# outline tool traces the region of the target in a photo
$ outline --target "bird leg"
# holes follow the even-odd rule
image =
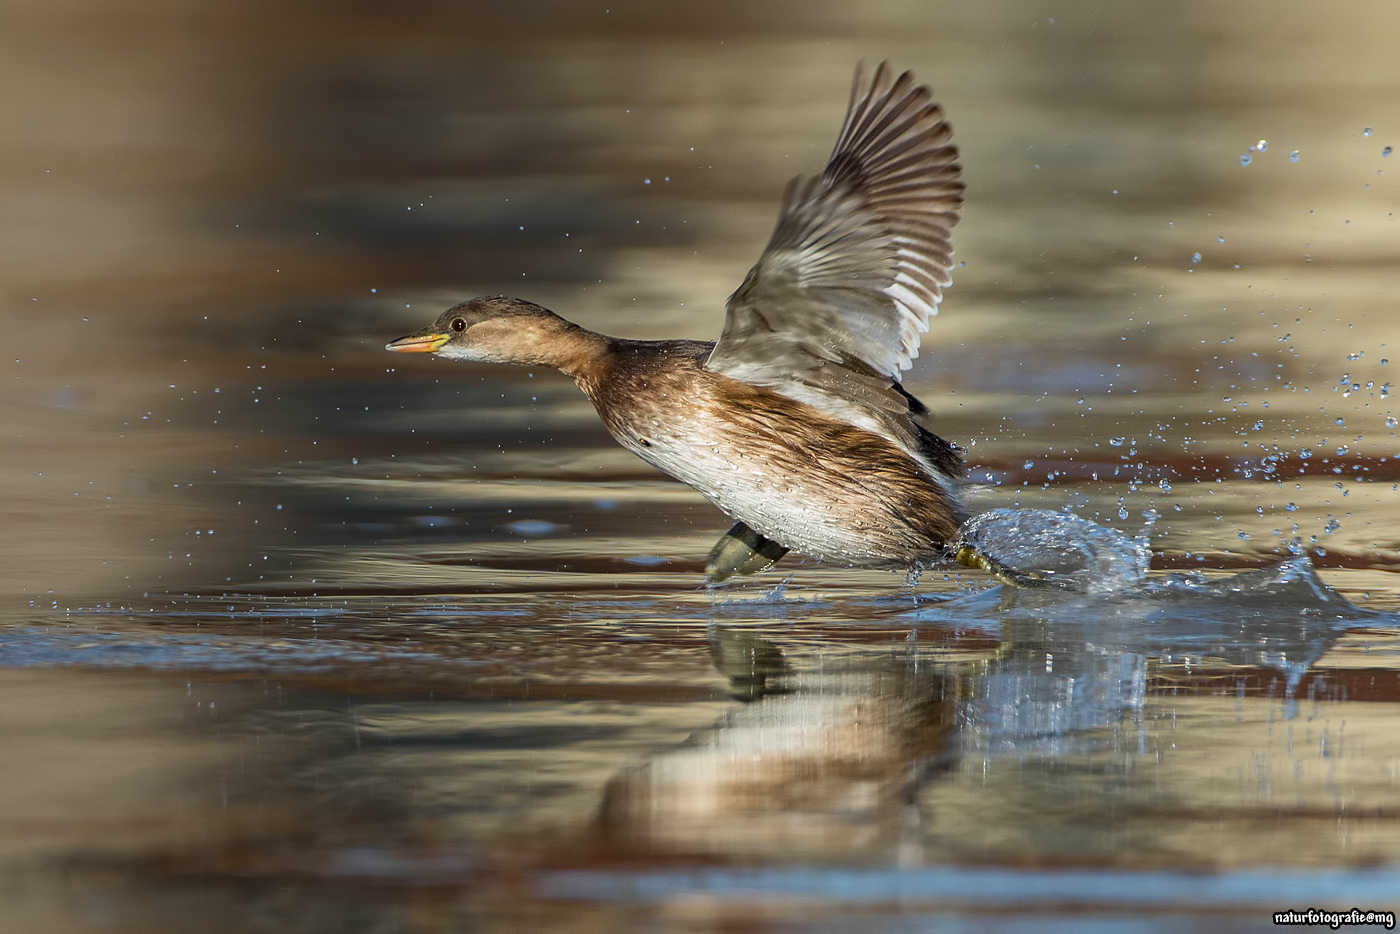
[[[787,553],[789,549],[756,533],[742,522],[738,522],[720,538],[707,557],[706,564],[706,578],[709,583],[718,584],[735,575],[751,575],[766,569]]]

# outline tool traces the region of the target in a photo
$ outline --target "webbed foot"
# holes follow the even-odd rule
[[[987,572],[1003,584],[1022,589],[1047,589],[1070,590],[1075,589],[1072,582],[1042,575],[1034,571],[1019,570],[1002,563],[995,558],[968,544],[961,544],[957,549],[954,557],[957,563],[967,567],[978,568]]]
[[[1145,539],[1132,538],[1119,531],[1067,513],[1040,509],[1020,509],[998,508],[972,517],[961,527],[959,540],[953,545],[956,560],[964,565],[983,568],[1002,582],[1020,588],[1045,588],[1078,593],[1101,593],[1138,587],[1145,579],[1152,554]]]

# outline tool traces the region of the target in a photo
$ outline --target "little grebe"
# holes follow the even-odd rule
[[[922,568],[946,559],[965,514],[958,495],[965,468],[955,448],[921,424],[929,410],[899,384],[951,278],[951,228],[957,223],[963,186],[950,128],[927,89],[881,64],[872,76],[858,67],[845,123],[822,175],[795,178],[787,187],[777,227],[761,257],[729,301],[719,342],[623,340],[591,332],[531,302],[504,296],[475,298],[447,310],[429,327],[387,344],[390,351],[432,353],[455,360],[553,366],[574,379],[621,446],[695,489],[737,523],[711,551],[707,572],[712,580],[762,570],[790,549],[830,563],[877,568]]]

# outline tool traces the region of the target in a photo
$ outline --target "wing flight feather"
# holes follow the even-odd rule
[[[951,277],[951,230],[958,220],[963,188],[951,131],[941,109],[907,71],[896,78],[884,62],[870,75],[862,65],[857,71],[848,112],[825,170],[818,176],[796,178],[787,186],[777,226],[760,259],[728,302],[725,328],[706,365],[713,371],[778,391],[853,421],[909,412],[903,396],[892,388],[914,357]]]

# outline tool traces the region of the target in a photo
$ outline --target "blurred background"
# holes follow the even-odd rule
[[[1390,173],[1393,11],[1386,4],[1350,5],[1321,23],[1309,4],[1156,5],[950,4],[517,5],[416,3],[381,10],[362,5],[123,3],[11,4],[4,33],[3,302],[10,348],[5,391],[6,593],[107,595],[196,579],[249,578],[248,554],[291,544],[283,492],[233,490],[252,476],[356,475],[351,460],[521,450],[557,457],[561,440],[611,451],[587,406],[563,380],[389,358],[382,343],[475,293],[518,293],[605,332],[632,337],[715,337],[727,297],[764,245],[785,180],[820,167],[840,122],[854,61],[888,59],[930,83],[954,122],[968,186],[955,286],[908,382],[938,410],[940,429],[979,462],[1119,460],[1113,437],[1171,458],[1330,448],[1383,457],[1393,447],[1385,345],[1394,333],[1395,176]],[[1337,511],[1318,504],[1298,525],[1312,535]]]
[[[382,345],[477,293],[513,293],[618,337],[714,339],[730,294],[764,246],[786,180],[820,168],[839,127],[855,62],[888,60],[931,85],[954,127],[968,185],[953,285],[906,381],[973,465],[980,504],[1063,507],[1134,533],[1155,510],[1154,568],[1252,569],[1304,550],[1355,603],[1382,611],[1400,608],[1396,427],[1397,161],[1400,9],[1389,3],[792,2],[228,3],[13,1],[0,14],[0,365],[0,664],[5,664],[0,863],[22,930],[182,929],[207,906],[244,904],[210,929],[425,929],[471,921],[575,930],[572,894],[514,905],[502,875],[456,902],[459,880],[485,867],[603,864],[623,851],[781,862],[794,845],[836,854],[847,830],[740,823],[719,843],[688,812],[664,845],[635,819],[663,767],[636,763],[735,713],[732,660],[769,657],[771,645],[713,638],[711,598],[698,588],[704,553],[729,523],[699,498],[615,447],[574,386],[558,374],[389,356]],[[1147,819],[1155,849],[1110,820],[1078,844],[1032,828],[1040,797],[1006,805],[1005,835],[958,862],[1198,868],[1300,845],[1336,815],[1303,792],[1257,783],[1299,765],[1269,726],[1285,711],[1283,680],[1253,656],[1230,661],[1258,709],[1208,708],[1196,765],[1170,773],[1195,816],[1242,805],[1232,792],[1202,804],[1187,793],[1225,750],[1240,750],[1238,793],[1267,811],[1305,798],[1313,823],[1165,842],[1166,810]],[[844,658],[889,725],[866,787],[882,802],[908,763],[937,761],[953,725],[1043,778],[1076,749],[1013,743],[957,706],[979,692],[957,672],[892,675],[858,646],[905,638],[889,615],[914,598],[887,574],[813,568],[794,556],[781,566],[817,605],[792,612],[760,602],[783,574],[763,578],[730,617],[755,626],[876,626],[852,644],[804,635],[776,657]],[[1393,696],[1380,692],[1362,770],[1375,785],[1365,860],[1396,859],[1391,793],[1400,750],[1382,736]],[[1140,645],[1109,666],[1077,643],[1072,662],[1137,685],[1136,722],[1148,698],[1191,687],[1179,669],[1155,683]],[[595,910],[589,924],[701,930],[729,915],[680,900],[658,915]],[[901,817],[827,804],[867,830],[861,865],[901,865]],[[1381,626],[1350,689],[1394,683],[1394,633]],[[997,654],[1004,632],[939,635],[941,649],[972,667]],[[424,765],[350,755],[373,735],[411,738]],[[947,821],[1028,790],[1011,777],[937,813]],[[339,887],[366,878],[403,889],[341,915]],[[511,797],[543,768],[569,792],[550,805]],[[1105,813],[1090,770],[1068,795],[1077,820]],[[600,743],[567,758],[540,736],[568,725]],[[1160,758],[1139,733],[1108,742],[1113,763]],[[1061,738],[1114,721],[1099,697],[1090,717],[1043,728]],[[972,574],[924,581],[936,591],[984,584]],[[1318,848],[1345,863],[1341,837]]]

